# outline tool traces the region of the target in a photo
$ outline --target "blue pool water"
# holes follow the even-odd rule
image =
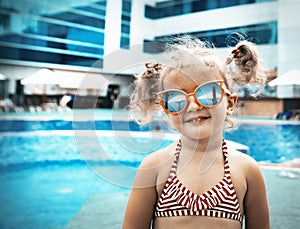
[[[1,192],[0,199],[0,228],[33,229],[64,227],[80,209],[82,205],[87,199],[90,194],[109,193],[127,191],[130,186],[135,170],[145,155],[154,150],[164,147],[173,141],[169,139],[150,139],[138,136],[133,138],[130,133],[145,133],[149,130],[154,129],[158,124],[142,127],[133,122],[121,121],[108,121],[102,120],[92,121],[81,121],[75,122],[63,120],[30,121],[10,119],[12,120],[0,120],[0,188]],[[277,124],[265,125],[241,124],[237,130],[225,134],[226,139],[235,141],[250,146],[249,155],[261,162],[279,163],[296,158],[300,158],[300,125],[281,125]],[[115,174],[118,170],[116,166],[122,169],[126,168],[129,173],[125,173],[121,180],[116,180],[108,174]],[[99,172],[95,172],[95,167],[103,169]],[[165,129],[164,124],[159,124],[161,129]],[[121,183],[126,179],[128,183]],[[126,134],[119,134],[125,131]]]
[[[270,124],[268,125],[258,124],[260,125],[248,124],[242,124],[236,131],[230,132],[225,133],[225,138],[234,141],[244,144],[249,146],[249,155],[253,157],[256,161],[260,162],[275,163],[280,163],[294,159],[300,157],[300,125],[279,124],[275,125]]]
[[[35,121],[13,120],[0,120],[0,131],[1,135],[0,144],[1,150],[0,165],[19,163],[31,158],[34,162],[40,157],[49,157],[53,156],[53,159],[80,159],[80,156],[76,150],[75,144],[73,135],[77,133],[72,131],[88,130],[92,131],[97,130],[146,132],[153,129],[155,125],[140,127],[136,122],[99,120],[97,121],[82,121],[76,122],[61,120]],[[230,132],[225,132],[225,138],[245,145],[250,148],[249,155],[259,162],[279,163],[296,158],[300,157],[300,125],[278,124],[241,124],[238,129]],[[105,145],[105,142],[116,145],[120,139],[114,139],[110,137],[101,136],[98,140]],[[132,162],[139,162],[141,157],[137,158],[129,158],[128,163]],[[58,148],[60,149],[60,155],[50,154]],[[158,123],[165,131],[167,127],[162,123]],[[44,153],[41,153],[41,145],[47,145],[47,148],[42,149]],[[163,146],[172,142],[166,140]],[[88,145],[84,147],[94,147],[85,141]],[[22,149],[22,157],[19,157],[20,153],[20,149]],[[56,131],[54,135],[51,131]],[[57,156],[62,156],[62,158],[57,158]],[[132,137],[128,135],[129,140]]]
[[[50,162],[9,166],[9,168],[0,168],[0,187],[1,193],[0,200],[1,204],[0,211],[0,229],[30,229],[55,228],[65,226],[74,216],[80,209],[90,194],[109,193],[124,191],[124,189],[103,181],[90,170],[87,165],[78,160],[71,162],[56,162],[52,163]]]

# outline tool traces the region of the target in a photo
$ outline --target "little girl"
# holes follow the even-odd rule
[[[239,42],[226,60],[222,61],[217,55],[214,47],[191,36],[186,36],[174,40],[169,49],[170,59],[166,64],[146,64],[147,70],[136,78],[134,91],[131,98],[131,108],[139,112],[144,119],[140,122],[149,122],[156,112],[162,108],[180,135],[180,139],[165,148],[150,154],[145,157],[137,171],[126,209],[123,225],[123,229],[140,229],[153,228],[157,229],[196,228],[220,228],[241,229],[244,223],[246,229],[270,229],[268,208],[265,185],[260,169],[255,161],[249,156],[229,147],[224,140],[223,134],[224,128],[232,127],[233,123],[229,117],[234,111],[237,101],[237,96],[233,91],[233,83],[240,83],[244,85],[252,83],[259,83],[263,85],[266,71],[261,67],[254,44],[247,41]]]

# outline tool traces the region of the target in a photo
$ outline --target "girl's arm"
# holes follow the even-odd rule
[[[146,229],[151,227],[151,223],[153,216],[157,199],[156,186],[155,184],[156,182],[157,171],[153,165],[153,161],[147,156],[143,161],[139,168],[137,172],[131,192],[129,198],[124,218],[123,225],[122,229]]]
[[[245,217],[246,229],[269,229],[270,227],[269,215],[267,199],[266,190],[264,179],[259,167],[256,162],[252,162],[250,166],[247,170],[247,191],[244,204],[245,210]]]

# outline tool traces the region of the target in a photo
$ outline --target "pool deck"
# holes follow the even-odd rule
[[[300,168],[294,168],[266,166],[261,166],[262,171],[266,182],[271,224],[271,229],[292,229],[299,228],[300,222],[300,198],[297,197],[300,189]],[[121,227],[129,193],[127,192],[123,192],[121,193],[91,195],[78,213],[69,223],[64,229],[120,229]]]

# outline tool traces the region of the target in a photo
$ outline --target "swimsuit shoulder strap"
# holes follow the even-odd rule
[[[230,171],[229,163],[228,158],[228,150],[227,145],[224,139],[223,141],[222,148],[224,159],[224,175],[226,178],[231,180]]]
[[[174,156],[175,156],[174,160],[171,167],[168,179],[168,183],[169,182],[174,178],[172,177],[176,176],[177,168],[178,159],[181,151],[181,141],[179,140],[176,147]]]

